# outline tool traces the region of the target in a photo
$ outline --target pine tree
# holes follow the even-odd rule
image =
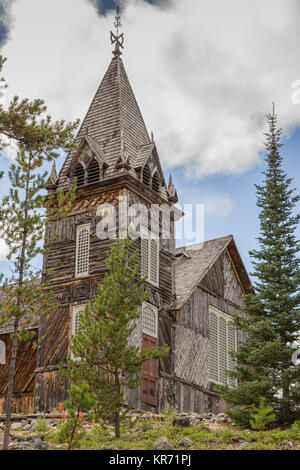
[[[258,405],[261,395],[274,409],[279,423],[291,423],[299,414],[300,390],[300,366],[292,363],[292,355],[297,349],[300,329],[299,256],[299,242],[296,238],[295,231],[300,216],[294,214],[296,203],[300,200],[291,187],[292,179],[287,177],[282,168],[282,158],[279,151],[281,145],[281,130],[277,128],[277,116],[273,107],[273,112],[267,116],[269,128],[265,141],[267,167],[262,185],[256,185],[257,195],[257,204],[259,208],[260,234],[258,238],[259,248],[250,252],[254,269],[252,274],[255,279],[255,294],[244,295],[244,306],[234,319],[235,328],[245,333],[246,338],[239,346],[238,352],[232,354],[236,361],[236,371],[227,373],[231,377],[239,380],[236,388],[219,387],[221,394],[226,401],[238,407],[228,413],[244,424],[249,424],[251,405]]]
[[[61,366],[60,373],[74,383],[79,384],[83,381],[89,384],[90,390],[95,393],[97,397],[96,416],[108,419],[115,424],[115,436],[120,438],[120,420],[125,417],[129,408],[126,404],[124,388],[135,389],[141,382],[141,368],[143,363],[150,359],[158,359],[166,355],[169,348],[165,345],[160,348],[142,349],[130,344],[130,338],[136,327],[136,321],[140,315],[140,307],[143,301],[148,299],[148,295],[143,286],[144,279],[140,277],[140,266],[137,261],[139,255],[138,251],[132,252],[132,240],[125,238],[112,244],[111,251],[106,260],[106,264],[108,271],[105,275],[103,284],[99,284],[97,296],[86,304],[84,311],[81,315],[76,336],[72,338],[71,349],[73,355],[68,357],[66,369]]]
[[[62,216],[68,211],[75,193],[75,181],[68,192],[59,191],[48,199],[43,193],[47,187],[48,175],[42,168],[44,163],[54,160],[58,155],[58,151],[71,149],[75,144],[73,134],[79,122],[67,123],[63,121],[52,122],[50,116],[43,117],[46,108],[43,101],[37,100],[30,104],[26,99],[20,105],[17,96],[11,104],[7,113],[0,106],[0,132],[4,132],[7,136],[13,138],[18,145],[18,151],[17,156],[8,173],[11,185],[8,195],[3,198],[0,205],[0,236],[6,243],[9,249],[8,259],[11,263],[12,276],[6,279],[2,287],[2,298],[0,306],[0,325],[10,320],[14,326],[12,337],[12,348],[9,372],[9,380],[6,401],[6,416],[3,448],[8,449],[14,377],[18,339],[31,339],[28,327],[36,325],[40,315],[46,315],[55,308],[55,303],[45,284],[38,281],[42,272],[33,269],[32,260],[39,254],[45,253],[42,244],[45,227],[51,219]],[[15,115],[16,122],[12,123]]]
[[[69,391],[70,399],[72,401],[67,401],[65,405],[68,416],[66,421],[58,428],[57,439],[59,443],[67,443],[69,451],[80,447],[81,442],[86,433],[83,423],[83,419],[86,421],[93,419],[93,408],[96,402],[96,398],[95,394],[89,392],[89,385],[83,382],[80,386],[78,385],[72,384]],[[87,413],[87,416],[83,417],[83,413]]]

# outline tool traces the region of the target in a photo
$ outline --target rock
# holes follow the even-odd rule
[[[30,424],[28,420],[22,420],[21,423],[22,427],[24,427],[28,425],[29,424]]]
[[[223,423],[227,421],[226,417],[220,417],[216,420],[219,422],[223,422]]]
[[[21,428],[22,428],[22,427],[21,423],[17,422],[11,424],[11,429],[12,431],[17,430]]]
[[[32,428],[31,424],[26,424],[28,425],[23,426],[23,431],[30,431]]]
[[[181,426],[186,427],[190,425],[190,418],[187,416],[186,416],[179,415],[175,417],[172,423],[173,426]]]
[[[248,447],[249,443],[246,441],[245,441],[241,443],[240,442],[239,446],[241,449],[246,448]]]
[[[174,446],[173,445],[169,439],[165,437],[163,437],[156,440],[153,446],[153,450],[174,450]]]
[[[178,442],[178,446],[183,447],[189,447],[193,445],[193,443],[189,438],[185,437],[181,438]]]
[[[33,448],[37,450],[48,450],[48,444],[43,441],[42,439],[38,438],[39,439],[35,439],[35,441],[33,443]]]
[[[30,447],[30,443],[29,443],[22,441],[24,442],[16,442],[10,443],[8,447],[10,451],[11,450],[26,450]]]
[[[236,436],[232,437],[232,442],[235,443],[243,443],[248,442],[245,439],[239,436]]]

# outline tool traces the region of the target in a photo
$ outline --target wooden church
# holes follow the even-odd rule
[[[49,412],[68,397],[67,384],[58,373],[59,364],[64,363],[69,352],[71,336],[75,334],[79,314],[87,301],[95,295],[97,286],[103,279],[105,268],[104,259],[112,240],[98,238],[96,226],[99,220],[98,207],[110,202],[117,210],[121,200],[126,198],[127,204],[141,203],[149,209],[154,203],[171,207],[177,202],[177,194],[171,179],[166,184],[155,143],[149,135],[126,73],[122,59],[123,35],[112,35],[112,42],[116,43],[111,62],[83,121],[77,136],[77,148],[69,153],[58,176],[54,167],[48,191],[51,195],[58,188],[67,189],[76,175],[77,179],[76,199],[67,218],[50,223],[48,236],[56,239],[47,245],[48,253],[44,258],[43,267],[45,272],[50,269],[47,279],[60,304],[60,309],[41,321],[35,335],[44,338],[36,350],[31,343],[19,342],[14,387],[14,412]],[[140,346],[169,344],[169,355],[160,361],[149,361],[142,369],[143,380],[139,389],[127,392],[128,401],[134,408],[160,411],[169,403],[182,412],[219,412],[221,405],[219,398],[213,390],[213,382],[236,386],[226,377],[225,370],[234,367],[228,351],[237,348],[242,338],[229,325],[230,318],[242,304],[241,295],[252,291],[250,282],[232,235],[181,248],[175,248],[174,221],[172,217],[170,237],[164,237],[161,222],[157,233],[152,233],[150,225],[143,227],[146,237],[135,240],[141,256],[141,275],[148,277],[146,287],[150,293],[149,300],[141,306],[141,313],[131,340],[132,344]],[[12,324],[6,324],[0,328],[0,414],[4,411],[10,357]],[[118,237],[119,228],[117,219],[116,232]]]

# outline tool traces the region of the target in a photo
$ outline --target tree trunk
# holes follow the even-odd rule
[[[18,337],[18,331],[19,321],[16,317],[14,325],[14,330],[12,344],[12,351],[10,363],[9,374],[9,379],[7,392],[6,403],[6,407],[5,426],[4,435],[3,450],[8,450],[9,439],[9,435],[11,423],[11,416],[13,396],[13,392],[14,376],[16,360],[17,353]]]
[[[120,417],[119,404],[117,408],[115,411],[115,436],[117,439],[120,438]],[[115,374],[116,393],[118,398],[119,398],[120,394],[119,374],[119,373],[118,369],[116,369],[114,374]]]
[[[283,424],[290,424],[290,418],[291,420],[290,413],[290,385],[289,380],[285,379],[283,384],[282,393],[283,400],[282,414],[282,418]],[[285,362],[284,361],[283,368],[283,373],[282,371],[283,375],[286,369],[287,370],[289,366],[289,363]]]
[[[10,426],[11,424],[11,411],[13,395],[14,376],[17,352],[19,319],[15,317],[13,338],[12,347],[12,352],[9,373],[9,380],[7,393],[6,408],[5,426],[4,435],[3,450],[8,450]],[[19,276],[18,284],[20,289],[22,288],[23,284],[24,274],[24,270],[25,254],[27,246],[27,241],[28,229],[25,224],[23,233],[21,251],[19,259],[19,268],[18,272]],[[31,157],[29,160],[27,167],[27,176],[25,192],[25,200],[26,202],[24,212],[24,219],[26,220],[28,216],[29,187],[30,177],[30,171]],[[20,290],[17,295],[17,307],[20,308],[21,302],[21,295]]]

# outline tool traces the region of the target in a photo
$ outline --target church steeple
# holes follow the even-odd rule
[[[169,198],[157,151],[154,141],[150,138],[126,72],[121,56],[121,50],[124,46],[124,35],[118,31],[121,25],[119,12],[118,10],[115,19],[115,33],[110,33],[111,43],[115,45],[111,62],[85,116],[77,136],[77,149],[73,149],[67,157],[58,178],[57,186],[64,189],[68,187],[72,179],[77,164],[81,165],[80,172],[85,171],[89,163],[92,153],[97,158],[99,165],[106,164],[102,174],[102,180],[109,180],[127,172],[132,176],[143,181],[142,176],[144,169],[148,164],[148,160],[152,158],[151,169],[151,188],[152,186],[152,177],[156,171],[160,178],[159,191],[164,198]],[[82,153],[86,151],[87,146],[91,147],[88,154],[85,158]],[[81,177],[85,180],[84,184],[88,184],[88,178]]]

